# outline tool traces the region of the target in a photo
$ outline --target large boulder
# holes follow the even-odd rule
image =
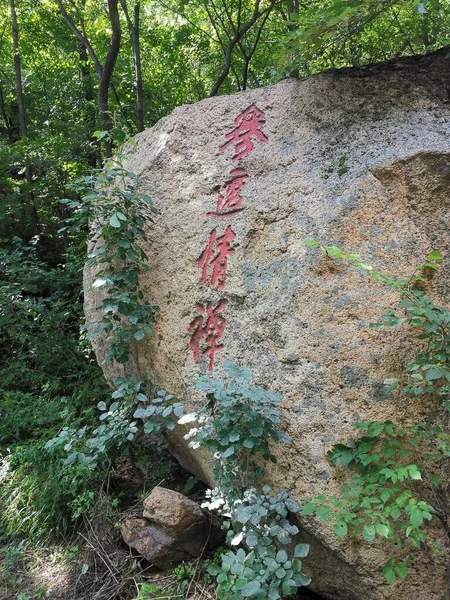
[[[149,269],[142,282],[148,299],[160,306],[152,338],[136,345],[131,367],[196,408],[197,401],[188,390],[191,372],[205,372],[229,358],[252,369],[256,382],[284,395],[281,418],[293,444],[278,451],[278,462],[268,476],[273,489],[288,489],[297,501],[319,493],[337,493],[342,476],[325,459],[331,444],[351,439],[353,421],[392,419],[407,426],[427,413],[427,403],[422,398],[400,406],[384,393],[382,381],[401,372],[417,345],[406,328],[378,332],[366,326],[397,300],[394,294],[347,265],[331,261],[304,243],[309,238],[359,253],[375,267],[390,274],[410,275],[431,249],[448,252],[450,203],[449,59],[442,53],[363,68],[329,72],[300,81],[290,79],[269,87],[211,99],[181,107],[136,138],[136,148],[128,166],[144,179],[161,214],[150,228]],[[315,588],[329,598],[367,600],[414,597],[418,600],[440,600],[445,590],[445,561],[420,551],[407,579],[388,586],[379,570],[392,549],[353,540],[337,540],[328,525],[308,517],[301,524],[312,547],[307,566]],[[181,431],[172,440],[181,461],[204,478],[210,478],[208,459],[189,450]],[[444,261],[436,281],[426,290],[441,300],[449,295],[450,282],[448,261]],[[92,273],[86,272],[86,308],[89,321],[99,300],[98,292],[88,289]],[[103,342],[95,341],[99,361],[104,355]],[[106,374],[121,374],[118,366]]]

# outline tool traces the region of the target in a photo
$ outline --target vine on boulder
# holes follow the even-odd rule
[[[315,514],[323,520],[335,520],[334,531],[339,538],[349,534],[362,537],[369,543],[380,537],[403,549],[403,560],[393,555],[382,568],[388,582],[393,583],[397,577],[406,578],[413,556],[412,551],[428,545],[433,554],[440,553],[440,546],[428,536],[427,525],[437,518],[444,532],[450,568],[450,528],[448,523],[450,495],[450,433],[448,428],[450,405],[450,313],[445,307],[436,305],[423,291],[444,255],[436,250],[428,254],[426,262],[416,267],[410,279],[392,278],[361,262],[358,254],[347,254],[335,246],[321,246],[316,241],[308,241],[307,246],[320,246],[326,256],[347,261],[397,292],[401,298],[395,307],[382,316],[379,322],[369,325],[376,329],[406,324],[420,330],[421,349],[406,368],[403,377],[385,379],[386,390],[401,403],[410,402],[424,394],[434,398],[433,409],[427,418],[410,427],[402,427],[390,421],[355,422],[354,426],[362,435],[350,444],[335,444],[328,454],[328,459],[334,466],[351,469],[351,482],[344,486],[339,496],[328,497],[321,495],[306,503],[301,510],[303,515]]]

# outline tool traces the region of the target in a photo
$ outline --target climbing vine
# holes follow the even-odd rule
[[[67,187],[82,196],[80,200],[62,200],[74,213],[68,220],[69,227],[74,233],[81,228],[89,227],[91,234],[87,266],[96,275],[91,288],[103,290],[103,297],[97,309],[99,316],[97,320],[84,325],[90,340],[100,335],[105,338],[107,351],[104,362],[114,360],[120,363],[128,363],[132,343],[140,341],[150,334],[157,312],[157,307],[145,301],[140,285],[141,276],[148,271],[147,256],[142,247],[147,241],[146,227],[153,222],[153,218],[158,212],[154,206],[151,197],[144,192],[144,183],[136,174],[125,167],[127,156],[119,150],[106,163],[104,168],[77,180]],[[64,454],[64,467],[76,465],[87,470],[92,470],[110,465],[121,455],[127,454],[138,477],[142,477],[133,457],[137,443],[146,433],[160,433],[175,428],[176,419],[183,415],[183,405],[161,389],[154,398],[144,393],[149,381],[128,377],[114,379],[115,389],[109,406],[103,401],[98,403],[100,425],[94,429],[65,427],[44,446],[48,452]],[[111,144],[124,141],[124,132],[114,129],[94,134],[98,139]]]
[[[82,195],[81,200],[61,200],[75,212],[69,223],[75,229],[88,225],[91,232],[90,248],[87,265],[96,276],[91,287],[103,290],[104,296],[98,308],[100,318],[95,322],[86,324],[89,340],[105,333],[107,350],[105,362],[115,360],[120,363],[126,363],[129,358],[131,342],[142,340],[151,333],[157,311],[157,307],[145,301],[143,292],[140,288],[140,278],[148,269],[147,256],[141,245],[148,241],[145,227],[153,222],[153,216],[158,213],[150,196],[143,191],[144,183],[136,174],[125,167],[126,155],[119,151],[105,163],[105,167],[77,180],[67,187]],[[109,139],[112,134],[105,132],[96,132],[99,139]]]
[[[390,421],[380,422],[355,422],[354,426],[361,435],[351,444],[335,444],[328,454],[328,459],[334,466],[348,468],[352,472],[351,479],[339,496],[328,497],[321,495],[306,503],[301,510],[303,515],[315,514],[321,519],[333,521],[336,536],[359,535],[369,543],[380,537],[403,549],[403,560],[393,555],[382,568],[388,583],[407,576],[408,566],[413,559],[413,551],[428,545],[434,555],[440,551],[439,545],[427,535],[428,524],[437,518],[443,529],[450,561],[448,513],[450,496],[449,478],[450,472],[449,394],[450,386],[450,312],[444,307],[436,305],[423,291],[444,255],[437,251],[429,253],[426,262],[416,267],[411,278],[392,278],[361,262],[359,255],[343,253],[337,246],[320,246],[326,256],[347,261],[398,293],[400,298],[396,307],[383,315],[378,323],[370,324],[375,329],[406,324],[419,330],[420,350],[406,367],[403,377],[386,379],[385,385],[392,398],[404,403],[425,394],[435,398],[434,407],[428,418],[410,427],[404,428]],[[310,241],[308,245],[319,246],[318,242]]]

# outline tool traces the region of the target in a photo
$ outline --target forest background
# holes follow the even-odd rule
[[[69,227],[77,212],[73,203],[61,202],[65,197],[78,202],[83,194],[73,182],[96,176],[106,160],[122,142],[154,124],[177,106],[212,96],[263,86],[287,77],[305,77],[331,68],[354,67],[436,50],[448,45],[450,26],[450,0],[181,0],[0,0],[0,507],[0,559],[25,562],[29,548],[83,530],[102,498],[110,515],[124,503],[123,489],[111,484],[123,454],[125,462],[130,459],[130,447],[109,445],[96,465],[67,464],[65,453],[48,454],[43,447],[65,427],[85,432],[97,426],[99,401],[109,402],[110,394],[82,328],[82,269],[86,258],[87,224]],[[151,476],[161,479],[173,476],[173,462],[159,460],[165,449],[157,447],[159,469]],[[140,487],[151,449],[142,448],[131,468],[139,468]],[[17,583],[17,571],[8,564],[1,583],[6,591]],[[6,573],[16,573],[12,581]]]

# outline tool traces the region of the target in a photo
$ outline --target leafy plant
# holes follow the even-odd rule
[[[243,545],[235,553],[232,549],[222,555],[220,564],[212,563],[206,568],[209,574],[216,576],[218,585],[217,593],[220,600],[238,600],[250,597],[275,600],[283,595],[296,593],[297,587],[310,584],[310,579],[302,573],[301,558],[307,556],[310,546],[298,543],[292,556],[278,546],[290,544],[299,529],[289,521],[289,515],[299,511],[299,507],[284,490],[272,497],[269,486],[260,487],[265,473],[264,461],[276,462],[269,442],[289,443],[290,439],[280,427],[279,406],[282,396],[252,384],[252,375],[248,369],[227,360],[222,364],[228,380],[198,377],[193,389],[205,392],[209,403],[199,413],[187,415],[180,420],[181,424],[197,421],[198,425],[185,436],[190,442],[191,447],[206,447],[215,454],[214,476],[219,486],[210,492],[204,506],[227,517],[223,527],[228,529],[227,542],[233,548]]]
[[[230,550],[222,555],[221,564],[210,564],[207,569],[210,574],[217,576],[218,587],[217,592],[219,598],[244,598],[248,597],[277,599],[284,595],[294,594],[298,587],[310,584],[310,578],[303,574],[301,559],[308,555],[309,548],[308,544],[296,544],[291,558],[285,549],[280,549],[278,545],[290,545],[293,537],[299,532],[298,528],[289,521],[289,514],[299,512],[300,508],[289,496],[287,492],[280,492],[274,496],[270,495],[270,486],[264,486],[260,494],[254,488],[245,491],[242,500],[235,500],[230,507],[217,489],[214,497],[206,506],[222,504],[221,512],[231,516],[231,520],[226,523],[229,528],[227,540],[230,545],[235,547],[244,544],[246,549],[239,548],[236,553]]]
[[[91,234],[90,250],[87,264],[96,275],[92,287],[104,290],[105,295],[98,309],[102,314],[95,324],[86,324],[89,340],[102,333],[107,335],[107,351],[105,362],[112,360],[122,363],[128,362],[131,342],[143,340],[145,336],[151,333],[157,307],[144,300],[144,295],[140,287],[140,276],[148,270],[147,256],[141,245],[148,240],[145,228],[157,212],[150,197],[142,191],[143,181],[124,166],[126,156],[118,151],[114,156],[106,162],[104,169],[99,170],[90,175],[78,179],[68,187],[83,194],[81,201],[64,199],[60,201],[68,206],[76,213],[69,220],[73,228],[79,228],[81,224],[89,223]],[[106,132],[97,132],[97,137],[104,139],[113,135]]]
[[[174,429],[176,422],[173,417],[181,417],[183,413],[183,404],[179,402],[172,402],[173,396],[168,394],[164,390],[159,390],[156,398],[150,399],[141,390],[143,382],[139,380],[135,381],[130,378],[117,378],[114,382],[117,388],[112,395],[113,402],[109,406],[103,401],[98,403],[100,425],[92,430],[85,427],[78,429],[64,427],[58,435],[47,442],[44,448],[52,453],[62,448],[65,454],[64,465],[69,466],[75,463],[90,470],[111,463],[127,449],[132,461],[132,442],[136,443],[145,433],[161,433],[165,431]]]
[[[350,444],[335,444],[327,457],[334,466],[352,469],[351,482],[343,488],[341,495],[329,498],[322,495],[307,503],[302,510],[303,515],[315,514],[323,520],[335,520],[334,531],[339,538],[349,534],[360,535],[370,543],[378,536],[405,548],[402,562],[393,556],[382,568],[388,583],[394,582],[397,576],[406,577],[412,549],[417,549],[427,543],[435,553],[438,547],[427,535],[427,525],[435,516],[439,520],[447,537],[450,531],[448,524],[450,434],[448,428],[450,365],[450,312],[444,307],[438,306],[424,293],[423,288],[437,267],[437,262],[443,259],[442,253],[435,251],[428,254],[427,261],[417,267],[409,279],[392,278],[361,262],[358,254],[346,254],[335,246],[322,247],[323,252],[331,258],[348,260],[352,265],[370,274],[373,279],[383,283],[401,295],[397,307],[384,314],[378,323],[370,325],[376,329],[406,324],[419,329],[422,348],[406,368],[404,377],[386,379],[385,384],[388,391],[397,395],[400,401],[407,402],[425,393],[435,398],[437,405],[428,418],[413,426],[402,429],[391,421],[379,422],[355,422],[354,427],[363,435]],[[319,246],[318,242],[310,241],[308,245]]]
[[[304,75],[320,71],[329,66],[337,68],[349,65],[354,66],[382,61],[404,55],[434,50],[445,44],[448,39],[446,28],[447,16],[440,0],[389,0],[382,2],[371,0],[311,0],[289,14],[287,31],[281,35],[278,63],[286,70],[296,68]]]
[[[280,428],[279,405],[283,396],[252,384],[252,373],[246,368],[238,365],[227,359],[223,363],[223,370],[228,377],[228,381],[198,377],[193,389],[204,391],[209,403],[196,414],[185,415],[180,421],[181,424],[198,421],[199,427],[192,428],[186,436],[192,448],[205,447],[211,450],[215,455],[214,475],[227,495],[240,494],[242,490],[255,486],[265,469],[258,464],[258,456],[267,461],[275,462],[275,457],[270,448],[270,441],[289,443],[291,438]]]

